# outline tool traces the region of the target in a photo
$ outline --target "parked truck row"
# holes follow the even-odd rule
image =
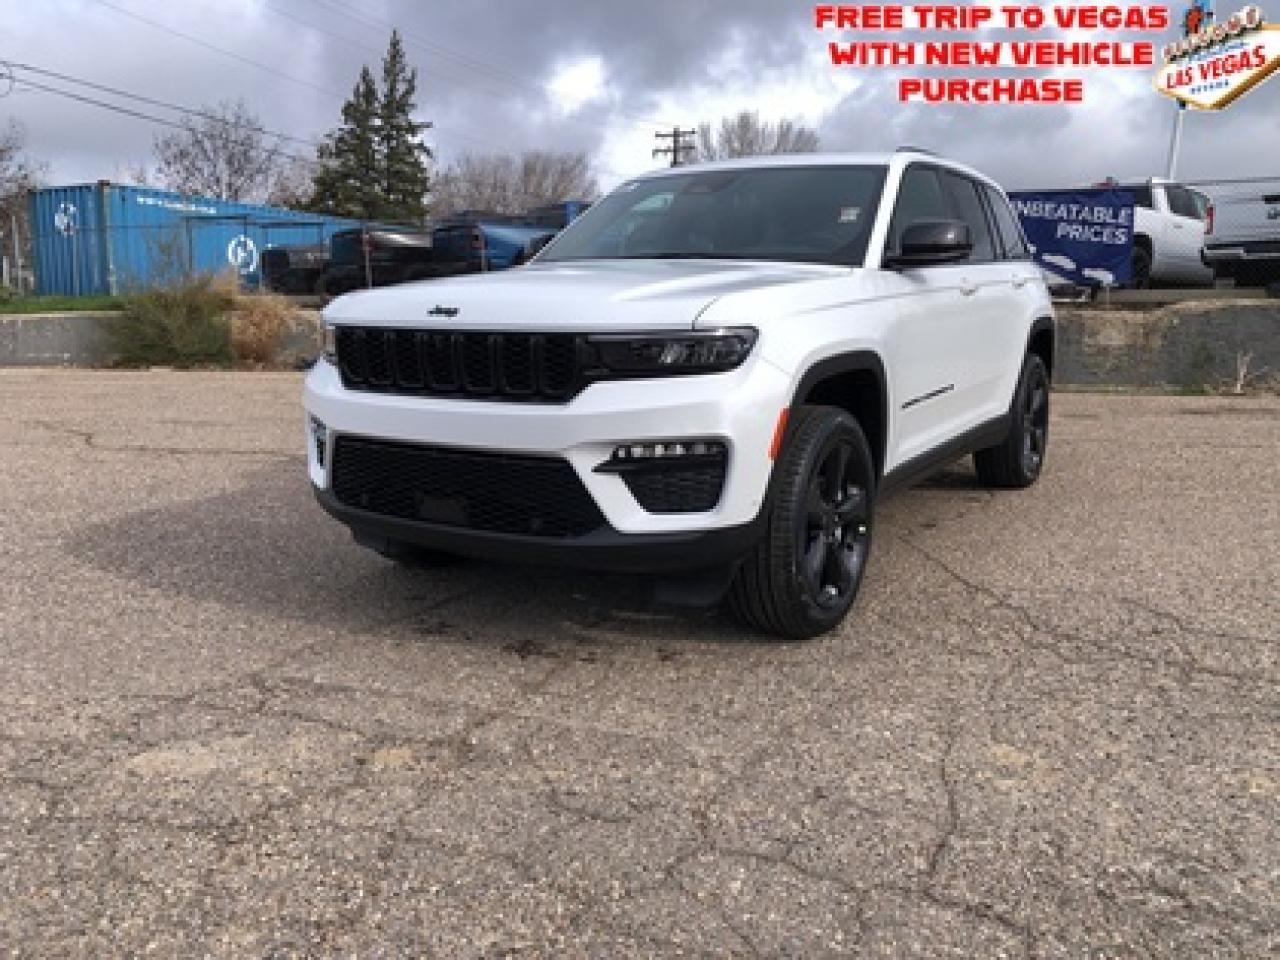
[[[587,206],[581,201],[572,201],[545,206],[519,217],[470,212],[444,219],[429,229],[380,225],[362,226],[335,232],[326,244],[283,245],[263,251],[262,282],[265,289],[288,294],[310,294],[337,295],[361,288],[386,286],[403,282],[510,268],[525,262]]]

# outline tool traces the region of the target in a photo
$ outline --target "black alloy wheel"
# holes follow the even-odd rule
[[[855,454],[850,438],[837,436],[828,441],[808,482],[804,512],[797,515],[797,554],[799,558],[797,573],[807,594],[820,608],[846,607],[861,577],[869,550],[870,503],[868,490],[850,467]]]
[[[1023,400],[1024,408],[1022,417],[1023,439],[1022,462],[1024,475],[1031,477],[1038,476],[1047,451],[1049,400],[1048,384],[1043,365],[1038,365],[1033,374],[1034,379],[1029,383]]]
[[[1041,356],[1027,353],[1010,409],[1008,435],[1001,442],[974,453],[974,463],[979,481],[988,487],[1001,488],[1026,488],[1037,480],[1044,467],[1049,436],[1050,395],[1048,373]]]
[[[799,406],[792,411],[782,450],[775,467],[769,511],[761,538],[741,562],[727,598],[735,615],[754,629],[786,639],[806,639],[838,627],[855,601],[868,563],[872,533],[877,472],[874,459],[858,421],[844,409],[821,406]]]

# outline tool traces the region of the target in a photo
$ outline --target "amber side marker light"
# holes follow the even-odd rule
[[[784,438],[789,417],[789,408],[783,408],[779,413],[772,441],[769,450],[769,456],[770,460],[776,460],[781,449]]]

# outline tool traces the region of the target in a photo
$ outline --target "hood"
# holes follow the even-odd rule
[[[431,280],[355,292],[336,299],[324,311],[328,321],[382,326],[568,330],[633,329],[689,329],[708,306],[723,296],[848,274],[849,268],[822,265],[698,260],[602,260],[538,264],[503,271]]]

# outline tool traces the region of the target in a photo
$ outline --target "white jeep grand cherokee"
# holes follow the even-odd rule
[[[356,541],[394,559],[428,562],[456,555],[652,574],[684,589],[684,600],[728,600],[749,625],[785,637],[810,637],[838,625],[856,596],[867,563],[877,499],[971,451],[982,483],[1022,488],[1037,480],[1046,448],[1055,322],[1047,293],[1004,193],[976,171],[923,152],[905,149],[889,155],[789,156],[673,168],[628,181],[590,209],[523,268],[352,293],[325,310],[326,351],[306,380],[309,474],[322,506],[353,530]]]

